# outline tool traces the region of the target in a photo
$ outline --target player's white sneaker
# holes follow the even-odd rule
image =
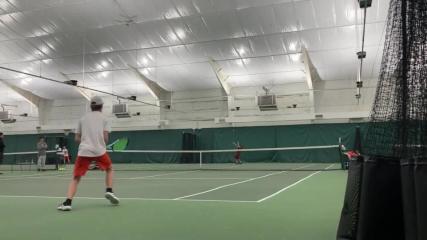
[[[116,205],[118,205],[120,201],[119,198],[118,198],[113,194],[115,193],[110,192],[106,192],[105,194],[105,198],[109,200],[111,204]]]
[[[57,209],[61,211],[70,211],[72,210],[72,206],[70,205],[66,205],[62,204],[58,206]]]

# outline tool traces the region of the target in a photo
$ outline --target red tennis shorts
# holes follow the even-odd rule
[[[78,156],[74,166],[74,176],[77,177],[84,176],[88,170],[90,165],[92,162],[96,162],[97,166],[102,170],[104,171],[112,168],[112,162],[108,154],[106,152],[104,155],[96,157],[90,157]]]

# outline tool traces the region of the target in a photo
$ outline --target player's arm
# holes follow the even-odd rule
[[[109,132],[108,131],[104,131],[103,134],[104,140],[106,145],[107,143],[108,145],[109,139]]]
[[[78,124],[75,135],[75,142],[79,144],[81,143],[81,132],[82,130],[81,119],[78,123]]]
[[[81,141],[81,134],[80,133],[76,133],[75,136],[75,142],[79,144]]]
[[[111,131],[111,127],[110,122],[106,119],[104,119],[103,126],[103,135],[106,146],[107,145],[109,141],[109,134]]]

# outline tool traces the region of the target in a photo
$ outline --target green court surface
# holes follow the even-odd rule
[[[0,239],[44,239],[104,239],[193,240],[223,239],[244,240],[276,239],[285,240],[329,240],[334,239],[341,209],[346,179],[346,171],[321,171],[309,170],[319,168],[319,164],[310,164],[306,171],[224,171],[202,170],[174,171],[115,171],[115,192],[121,199],[120,206],[111,206],[107,200],[103,199],[104,187],[103,172],[92,171],[82,180],[77,197],[73,202],[73,212],[58,212],[55,207],[63,200],[72,171],[59,172],[53,171],[38,173],[29,171],[15,172],[4,172],[0,177]],[[331,164],[323,164],[325,168]]]

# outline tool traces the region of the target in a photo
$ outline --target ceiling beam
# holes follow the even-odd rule
[[[321,79],[316,69],[311,60],[308,52],[305,46],[302,50],[303,59],[305,71],[306,81],[309,92],[309,99],[313,106],[313,111],[316,112],[315,107],[316,105],[314,93],[316,86],[321,80]]]
[[[314,89],[315,85],[315,83],[322,80],[319,75],[316,68],[315,67],[312,62],[308,52],[305,47],[302,50],[304,65],[305,66],[306,78],[307,84],[309,89]]]
[[[157,101],[160,107],[160,120],[166,120],[167,118],[168,113],[171,108],[172,100],[172,92],[166,90],[143,74],[135,67],[129,65],[129,66],[134,72],[141,81],[144,82],[148,89],[150,93]]]
[[[75,90],[76,91],[84,98],[88,101],[90,101],[92,96],[92,94],[85,90],[81,88],[77,87],[78,88],[74,88]],[[61,72],[60,73],[67,81],[71,81],[71,80],[65,73]]]
[[[170,94],[170,92],[166,90],[153,81],[143,74],[136,68],[132,66],[129,66],[134,72],[141,81],[144,82],[152,96],[157,100],[164,100],[163,98],[169,94]]]
[[[11,84],[5,81],[2,81],[4,84],[14,91],[20,95],[28,102],[34,106],[37,107],[39,115],[39,124],[42,125],[46,125],[48,121],[49,114],[51,111],[53,107],[53,100],[48,99],[38,96],[31,92]]]
[[[229,76],[225,74],[222,68],[214,59],[210,58],[209,59],[209,63],[211,66],[216,76],[216,77],[222,88],[222,89],[226,96],[230,96],[231,92],[231,88],[227,82],[227,81],[229,78]]]

